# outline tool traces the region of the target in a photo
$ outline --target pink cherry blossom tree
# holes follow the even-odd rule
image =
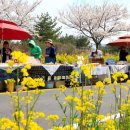
[[[32,14],[37,7],[42,1],[43,0],[37,0],[33,1],[30,3],[29,4],[28,0],[0,0],[0,19],[10,20],[11,21],[16,22],[19,26],[23,26],[22,27],[27,29],[30,30],[32,29],[34,20],[35,20],[35,16]]]
[[[96,46],[98,48],[101,43],[104,39],[109,37],[115,35],[119,34],[119,32],[126,31],[130,30],[130,27],[127,20],[128,20],[129,15],[126,7],[125,7],[121,5],[107,2],[103,2],[102,4],[98,5],[92,5],[88,4],[80,5],[74,5],[69,7],[68,10],[64,10],[60,12],[60,14],[59,21],[64,24],[71,28],[78,30],[78,31],[92,40]]]

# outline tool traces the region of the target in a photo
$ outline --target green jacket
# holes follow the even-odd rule
[[[30,39],[29,44],[31,44],[35,47],[31,48],[30,49],[30,55],[31,55],[35,56],[33,57],[37,59],[41,57],[42,53],[42,52],[41,48],[37,45],[36,44],[32,39],[31,41]]]

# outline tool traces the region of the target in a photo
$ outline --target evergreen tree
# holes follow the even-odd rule
[[[76,47],[79,48],[85,47],[89,47],[90,43],[90,42],[87,37],[83,36],[81,36],[77,38],[76,41]]]
[[[59,42],[67,44],[73,44],[75,47],[80,48],[85,48],[90,47],[90,42],[88,38],[84,36],[79,36],[67,35],[66,33],[66,35],[59,38]]]
[[[71,43],[71,44],[75,45],[76,41],[76,40],[75,36],[71,35],[67,35],[66,33],[66,35],[59,38],[59,42],[67,44],[67,43]]]
[[[56,18],[52,19],[47,12],[46,14],[42,14],[40,15],[42,16],[38,17],[38,21],[36,23],[35,27],[35,31],[41,38],[42,36],[42,40],[45,41],[48,39],[50,39],[57,40],[57,39],[61,33],[61,27],[56,27],[57,25],[56,19],[57,20]]]

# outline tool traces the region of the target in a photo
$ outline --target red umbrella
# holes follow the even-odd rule
[[[106,45],[115,46],[126,46],[126,47],[130,46],[130,38],[125,38],[127,39],[119,39],[109,43]]]
[[[21,28],[16,24],[13,22],[8,21],[4,20],[0,20],[0,39],[3,40],[24,40],[28,38],[31,38],[31,35]]]

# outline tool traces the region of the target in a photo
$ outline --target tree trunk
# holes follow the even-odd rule
[[[96,49],[98,49],[99,45],[99,43],[95,43],[96,45]]]

